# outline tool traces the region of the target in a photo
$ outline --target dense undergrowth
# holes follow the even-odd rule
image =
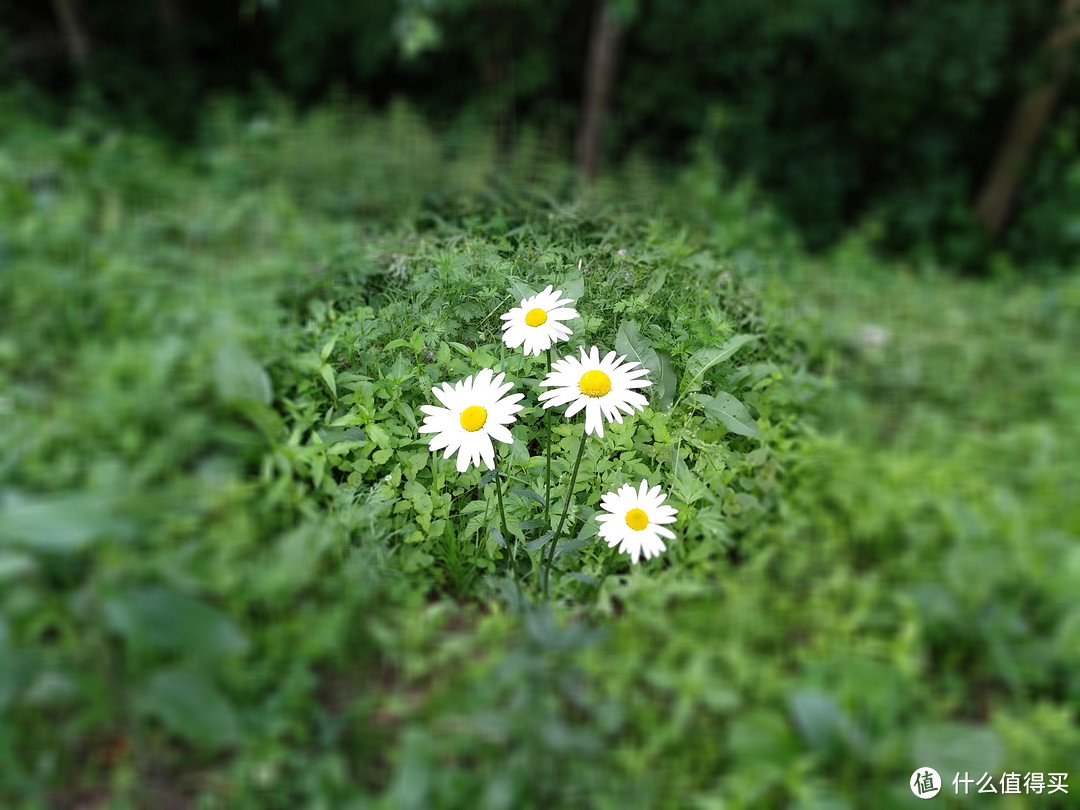
[[[1080,607],[1080,367],[1080,284],[1068,277],[1052,283],[960,282],[927,268],[883,267],[857,235],[827,257],[809,261],[746,187],[727,187],[704,159],[682,177],[661,183],[640,163],[576,196],[569,175],[527,136],[507,161],[467,132],[436,139],[401,107],[382,119],[272,114],[247,122],[219,110],[199,151],[179,153],[87,121],[58,134],[22,120],[0,140],[0,585],[0,803],[5,807],[887,807],[911,805],[910,772],[1067,772],[1080,755]],[[553,283],[581,292],[574,341],[610,347],[627,328],[670,361],[671,384],[653,386],[648,409],[588,446],[551,606],[541,601],[523,556],[521,593],[493,525],[494,487],[430,454],[415,427],[432,385],[494,364],[527,386],[542,366],[501,349],[498,317],[526,286]],[[666,487],[680,512],[676,539],[661,558],[601,575],[600,547],[588,520],[603,491],[645,477]],[[527,540],[538,514],[539,448],[516,442],[508,459],[510,520]],[[559,417],[553,500],[564,496],[576,433]],[[721,420],[702,404],[719,392],[737,397],[752,424]],[[742,333],[758,337],[707,368],[694,358]],[[1012,807],[1065,807],[1062,794],[1018,797]],[[519,430],[543,420],[529,398]]]

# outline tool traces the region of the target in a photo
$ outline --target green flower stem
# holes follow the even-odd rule
[[[600,577],[595,586],[592,603],[591,610],[595,611],[597,607],[604,584],[610,573],[615,569],[619,553],[616,546],[607,549],[602,565]]]
[[[502,470],[499,465],[498,450],[496,447],[495,470],[496,477],[498,503],[501,520],[501,528],[503,533],[504,541],[509,543],[509,537],[503,499],[503,479]],[[515,551],[516,549],[516,540],[515,542]]]
[[[583,430],[568,489],[561,518],[550,543],[550,548],[545,567],[544,584],[545,598],[550,597],[550,571],[557,543],[560,537],[566,520],[586,442],[587,434],[583,425]]]
[[[546,463],[545,482],[544,505],[544,526],[545,530],[550,530],[550,498],[551,476],[551,440],[550,409],[544,407],[544,415],[546,438]],[[546,350],[547,366],[547,374],[550,374],[552,365],[551,350],[550,348]]]

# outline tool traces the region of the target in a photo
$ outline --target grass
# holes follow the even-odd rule
[[[962,281],[936,270],[882,265],[860,233],[828,256],[807,257],[748,186],[732,187],[705,161],[666,181],[638,162],[582,197],[529,134],[507,163],[474,132],[435,137],[403,106],[380,118],[323,113],[299,120],[281,109],[248,122],[220,108],[200,149],[181,154],[88,120],[56,133],[23,118],[0,140],[0,312],[6,325],[0,349],[0,805],[7,807],[903,807],[915,802],[906,783],[917,766],[937,768],[951,804],[953,773],[1066,772],[1078,760],[1080,508],[1080,286],[1075,279]],[[651,350],[669,359],[675,387],[654,386],[647,410],[588,445],[549,606],[537,597],[535,552],[520,551],[535,536],[544,464],[536,440],[543,419],[530,394],[508,459],[510,539],[493,532],[496,494],[479,469],[461,475],[429,452],[414,428],[433,384],[497,364],[528,391],[542,364],[501,350],[498,316],[528,287],[554,282],[581,290],[576,341]],[[590,518],[603,492],[644,476],[665,486],[680,512],[676,539],[661,558],[631,568],[625,558],[607,575]],[[562,503],[580,427],[557,418],[553,502]],[[714,395],[735,395],[753,425],[718,418]],[[1014,797],[1010,807],[1067,807],[1062,793]],[[715,366],[703,362],[740,334],[758,337]]]

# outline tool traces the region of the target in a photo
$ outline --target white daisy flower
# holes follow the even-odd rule
[[[625,356],[616,357],[616,353],[612,350],[601,361],[597,347],[593,346],[589,355],[582,347],[580,360],[569,355],[553,363],[551,371],[539,385],[555,389],[540,394],[539,399],[545,408],[561,406],[570,403],[564,415],[569,418],[585,408],[585,432],[603,437],[603,420],[622,422],[622,411],[629,415],[647,405],[646,397],[633,390],[651,385],[650,380],[642,379],[649,372],[636,361],[626,361]]]
[[[658,555],[667,548],[661,538],[673,539],[675,534],[662,525],[673,523],[676,519],[677,509],[663,504],[667,496],[662,493],[659,485],[649,489],[647,481],[642,480],[637,490],[630,484],[625,484],[615,492],[608,492],[600,499],[604,513],[598,514],[595,519],[600,523],[599,535],[610,548],[619,547],[619,553],[630,553],[632,563],[636,564],[641,556],[647,559]]]
[[[508,348],[515,349],[524,344],[524,355],[538,355],[556,343],[567,339],[573,332],[561,322],[579,318],[578,312],[569,306],[575,299],[562,299],[563,292],[550,285],[542,293],[521,300],[521,305],[502,315],[504,335],[503,342]]]
[[[514,440],[507,426],[515,421],[515,415],[524,407],[518,403],[525,395],[521,393],[504,396],[513,387],[513,383],[504,383],[504,373],[493,376],[493,371],[485,368],[475,375],[456,383],[453,388],[447,383],[432,388],[432,393],[445,407],[423,405],[420,410],[427,415],[418,432],[436,434],[428,445],[432,452],[445,448],[444,458],[450,458],[456,451],[458,455],[456,465],[458,472],[465,472],[471,464],[479,467],[481,459],[491,471],[494,467],[494,450],[492,439],[511,445]]]

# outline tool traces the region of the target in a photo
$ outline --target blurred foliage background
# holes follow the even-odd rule
[[[531,0],[242,1],[0,3],[0,808],[72,808],[900,808],[918,805],[907,784],[913,769],[933,765],[945,778],[946,806],[975,806],[984,797],[952,795],[952,773],[1067,772],[1080,760],[1080,310],[1077,98],[1070,55],[1076,2],[784,1],[542,3]],[[433,383],[501,362],[498,317],[524,282],[581,288],[579,340],[610,346],[626,326],[668,361],[685,397],[651,406],[589,447],[552,606],[524,603],[508,578],[505,552],[489,525],[494,494],[477,469],[459,477],[429,454],[414,425]],[[643,474],[664,484],[680,511],[676,540],[659,560],[605,571],[588,518],[603,491]],[[737,399],[750,423],[740,433],[696,404],[722,392]],[[694,356],[747,333],[757,339],[687,383]],[[506,466],[518,486],[535,479],[538,450],[519,441]],[[555,494],[564,495],[574,437],[559,419]],[[1070,794],[995,797],[1008,808],[1068,808]],[[512,492],[506,502],[518,533],[537,504]],[[508,362],[523,386],[539,366]],[[531,404],[521,426],[543,422]]]
[[[982,272],[990,260],[1052,270],[1061,267],[1080,240],[1077,139],[1080,116],[1070,53],[1074,36],[1070,4],[1043,0],[888,0],[725,0],[721,2],[609,0],[606,10],[614,22],[614,72],[603,130],[603,155],[612,163],[638,153],[671,166],[685,163],[695,149],[706,149],[735,174],[754,179],[812,249],[832,245],[852,222],[874,221],[883,250],[937,257]],[[47,91],[53,102],[79,102],[183,142],[197,136],[206,98],[229,95],[250,101],[277,94],[305,109],[336,92],[361,97],[376,111],[400,96],[440,125],[465,119],[497,126],[506,145],[522,127],[539,128],[550,142],[569,150],[579,122],[590,42],[597,36],[596,4],[538,0],[366,0],[359,2],[268,0],[155,0],[151,2],[57,0],[50,4],[5,3],[0,9],[0,86],[31,84]],[[989,237],[975,213],[977,197],[991,180],[1002,145],[1010,140],[1012,115],[1026,97],[1053,85],[1052,116],[1029,110],[1039,146],[1030,150],[996,238]]]

